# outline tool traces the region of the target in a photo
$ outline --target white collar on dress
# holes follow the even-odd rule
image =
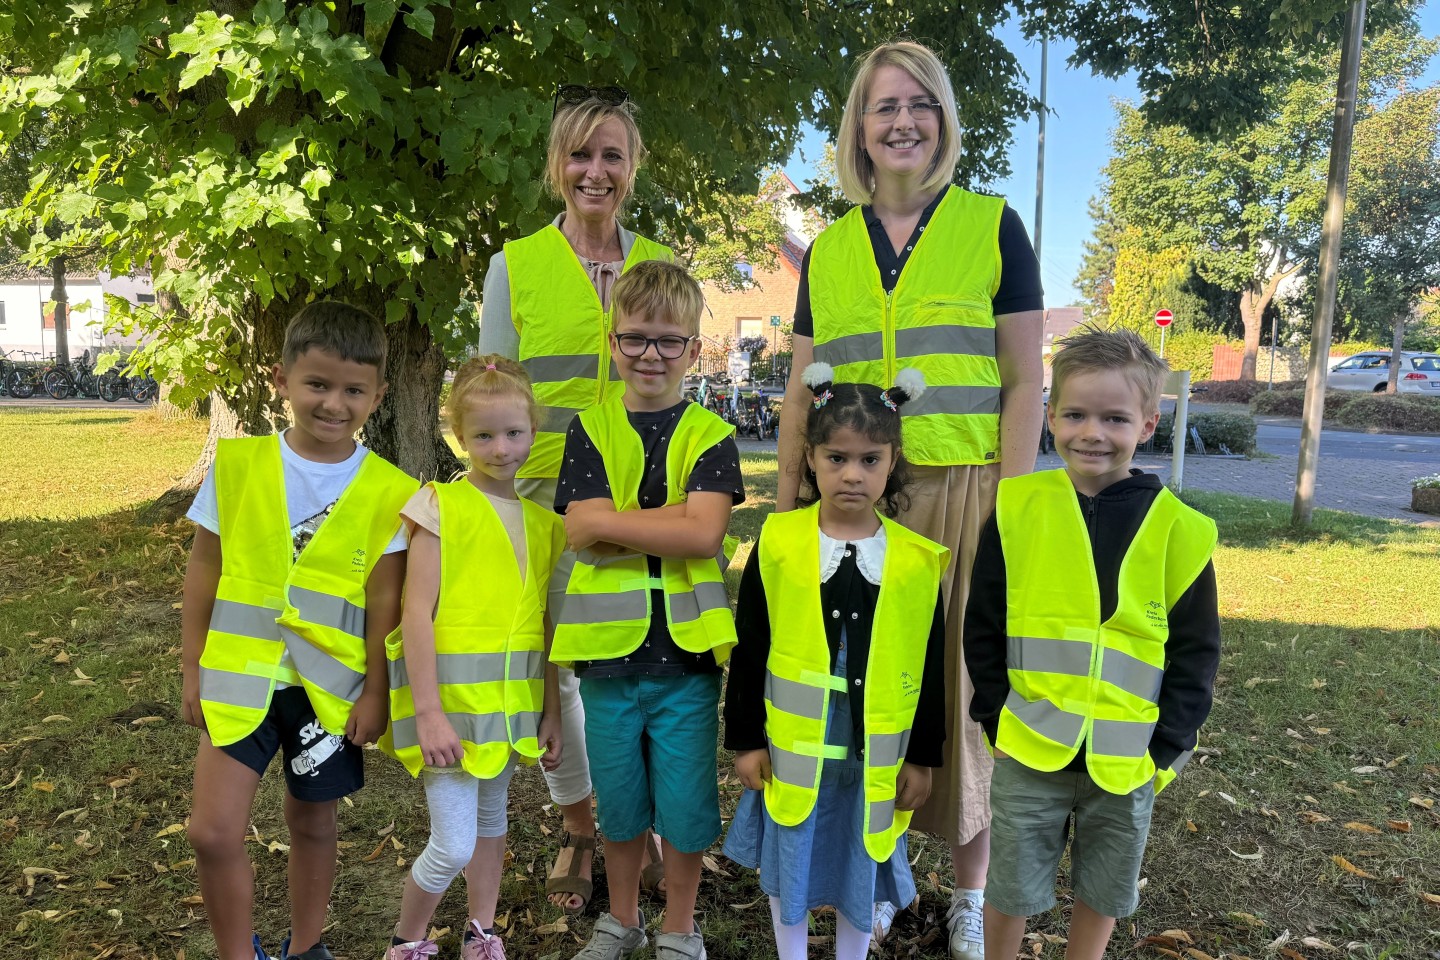
[[[857,553],[856,560],[860,572],[869,583],[880,585],[886,546],[886,529],[881,525],[873,536],[861,540],[849,541],[834,539],[820,531],[820,545],[821,583],[828,582],[838,568],[848,546],[853,546]]]

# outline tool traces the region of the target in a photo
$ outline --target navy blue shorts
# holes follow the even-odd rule
[[[277,753],[283,753],[283,763],[288,792],[295,799],[306,802],[335,801],[358,790],[363,784],[363,752],[343,737],[328,733],[320,724],[303,686],[293,686],[274,692],[266,715],[259,726],[242,740],[218,748],[262,776]]]

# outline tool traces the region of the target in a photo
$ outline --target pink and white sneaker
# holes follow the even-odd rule
[[[461,960],[507,960],[502,939],[496,935],[486,934],[476,919],[469,919],[465,933],[469,936],[462,943]]]
[[[432,960],[439,952],[438,944],[428,940],[420,940],[396,945],[391,945],[384,954],[382,960]]]

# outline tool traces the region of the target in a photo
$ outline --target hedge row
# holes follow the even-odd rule
[[[1440,432],[1440,398],[1405,394],[1393,395],[1343,391],[1331,391],[1326,394],[1323,418],[1345,426],[1409,432]],[[1257,395],[1251,403],[1252,411],[1258,414],[1293,417],[1303,416],[1304,390],[1276,390]]]
[[[1231,413],[1192,413],[1188,418],[1188,427],[1198,429],[1208,453],[1221,453],[1223,447],[1233,454],[1250,454],[1256,449],[1256,427],[1253,418],[1249,414]],[[1161,417],[1155,433],[1156,446],[1162,449],[1170,447],[1173,430],[1173,414],[1165,413]],[[1193,440],[1187,436],[1186,441],[1187,449],[1193,449]]]

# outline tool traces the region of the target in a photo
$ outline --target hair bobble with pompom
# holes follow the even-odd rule
[[[918,399],[925,392],[926,386],[923,373],[915,368],[905,368],[897,373],[895,385],[882,392],[881,399],[888,408],[898,413],[900,406]]]
[[[818,361],[810,363],[802,372],[802,381],[814,394],[814,408],[821,409],[833,396],[830,388],[833,382],[834,374],[833,367],[827,363]]]

